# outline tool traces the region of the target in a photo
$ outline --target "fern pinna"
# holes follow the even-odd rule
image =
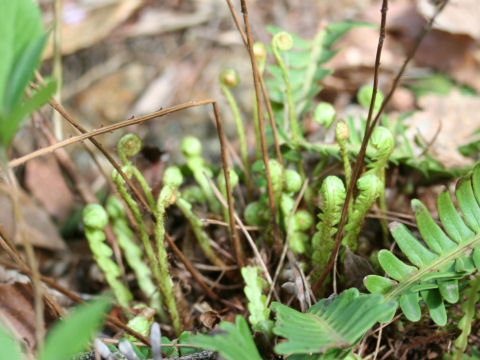
[[[407,318],[412,321],[418,321],[421,315],[420,298],[425,303],[434,322],[440,325],[445,325],[447,321],[446,303],[456,303],[459,299],[459,287],[458,280],[480,268],[480,208],[480,166],[476,166],[470,175],[459,181],[455,193],[461,213],[457,212],[449,192],[445,190],[437,199],[438,212],[442,227],[437,224],[425,206],[418,200],[412,201],[418,227],[424,243],[419,240],[402,224],[392,222],[390,229],[393,236],[402,252],[412,265],[406,264],[390,251],[381,249],[378,256],[380,264],[390,278],[373,275],[368,276],[365,280],[365,286],[370,292],[383,294],[386,301],[396,301]]]

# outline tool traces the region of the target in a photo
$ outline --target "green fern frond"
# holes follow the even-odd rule
[[[457,212],[448,191],[443,192],[437,199],[437,206],[442,228],[437,224],[425,206],[419,200],[412,200],[412,206],[415,212],[417,226],[425,244],[420,241],[402,224],[394,223],[390,225],[391,232],[401,251],[412,265],[407,264],[388,250],[380,250],[378,257],[380,264],[391,279],[373,275],[368,276],[365,280],[365,285],[370,292],[384,294],[386,300],[396,300],[405,315],[410,321],[418,321],[421,315],[420,298],[426,304],[433,321],[439,325],[446,325],[447,317],[444,301],[455,304],[459,299],[459,289],[458,280],[463,278],[480,267],[480,169],[478,165],[471,175],[459,181],[456,190],[456,196],[461,213]]]
[[[374,173],[382,179],[384,178],[385,168],[393,151],[395,146],[395,142],[391,131],[386,128],[381,126],[377,126],[374,130],[370,139],[369,143],[376,151],[369,151],[372,163],[368,164],[369,172]]]
[[[349,247],[353,251],[355,251],[357,247],[357,239],[362,227],[363,222],[368,211],[373,204],[383,191],[384,186],[382,181],[375,175],[366,173],[357,181],[357,187],[359,191],[359,194],[355,200],[354,204],[347,223],[345,227],[345,235],[342,242]]]
[[[274,333],[287,339],[287,341],[275,345],[275,351],[279,354],[313,354],[324,353],[328,354],[328,359],[343,359],[366,331],[387,314],[391,313],[395,306],[393,302],[385,302],[382,296],[377,294],[360,294],[357,289],[351,288],[338,295],[323,299],[309,309],[307,313],[302,313],[280,303],[273,302],[272,310],[276,312],[277,318],[274,329]]]
[[[245,294],[248,300],[248,308],[250,313],[249,320],[253,328],[251,329],[265,332],[270,335],[273,325],[273,321],[269,320],[270,310],[267,306],[267,298],[262,292],[263,287],[265,281],[259,276],[259,268],[255,266],[248,266],[241,269],[241,273],[246,285],[244,289]]]
[[[340,220],[343,203],[345,199],[346,193],[345,187],[342,181],[337,176],[328,176],[323,182],[320,191],[323,198],[323,204],[322,211],[318,216],[320,221],[317,224],[317,230],[312,239],[312,246],[313,254],[312,259],[314,264],[323,267],[328,260],[330,253],[333,248],[333,236],[336,234],[337,230],[336,226]]]
[[[471,331],[472,323],[475,318],[476,312],[475,306],[479,302],[480,298],[480,277],[477,276],[475,279],[469,282],[469,286],[464,292],[465,300],[462,304],[461,308],[464,313],[464,315],[458,323],[458,327],[461,331],[461,333],[455,341],[455,345],[458,350],[455,355],[455,359],[461,360],[465,351],[466,351],[468,343],[468,339]]]
[[[356,22],[339,22],[330,24],[324,29],[319,31],[312,40],[303,39],[292,33],[293,43],[293,49],[284,53],[285,60],[288,65],[287,69],[292,89],[293,99],[296,105],[297,115],[303,116],[311,107],[312,101],[322,88],[317,84],[325,77],[333,72],[333,70],[323,68],[322,65],[329,61],[338,51],[330,49],[336,42],[352,28],[364,26],[376,26],[372,24]],[[267,66],[272,77],[266,80],[271,100],[276,103],[281,104],[285,104],[285,85],[282,76],[282,72],[279,66]],[[268,26],[267,30],[273,35],[284,31],[276,26]]]
[[[252,360],[263,360],[259,353],[245,319],[241,316],[237,315],[235,324],[225,321],[220,323],[219,327],[222,332],[214,336],[206,335],[196,335],[189,337],[188,342],[193,345],[201,348],[216,351],[227,360],[243,360],[247,359]]]

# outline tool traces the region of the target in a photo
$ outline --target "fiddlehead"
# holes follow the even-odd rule
[[[118,155],[122,162],[125,168],[136,178],[140,185],[147,199],[147,201],[151,209],[154,211],[155,207],[155,202],[150,187],[141,172],[133,165],[129,159],[139,153],[142,147],[142,141],[136,134],[130,133],[123,136],[119,141],[117,145],[117,151]]]
[[[104,275],[107,282],[112,289],[118,302],[121,306],[128,307],[129,303],[132,299],[132,295],[129,291],[118,278],[121,274],[120,269],[116,263],[111,260],[113,252],[109,246],[105,242],[105,238],[104,230],[108,223],[108,216],[102,205],[91,203],[84,208],[82,215],[82,219],[85,229],[85,233],[94,258]]]
[[[287,51],[291,49],[293,45],[293,37],[288,33],[283,31],[276,34],[272,39],[272,50],[274,55],[281,70],[283,79],[285,84],[285,90],[287,102],[287,106],[290,124],[290,130],[293,142],[296,148],[300,139],[300,127],[297,121],[289,73],[288,73],[286,65],[280,51]]]
[[[188,136],[182,139],[181,150],[186,159],[188,168],[192,171],[194,177],[197,183],[201,188],[208,203],[210,210],[216,213],[220,213],[220,205],[214,195],[213,191],[210,186],[208,178],[212,178],[213,175],[210,169],[205,164],[205,160],[201,157],[202,151],[202,144],[198,138],[192,136]]]
[[[238,139],[240,144],[240,152],[245,172],[245,181],[250,192],[251,186],[250,165],[248,157],[248,152],[245,131],[242,118],[236,102],[230,90],[238,85],[240,81],[238,74],[235,70],[229,69],[223,71],[220,75],[220,80],[221,88],[229,104],[233,114],[237,130]]]
[[[336,116],[336,112],[334,107],[329,103],[325,102],[322,102],[318,103],[314,111],[313,118],[314,121],[323,126],[327,129],[332,125],[334,121]]]

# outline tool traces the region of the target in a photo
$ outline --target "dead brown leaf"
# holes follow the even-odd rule
[[[379,30],[374,28],[366,27],[359,27],[351,30],[335,45],[335,49],[342,49],[328,64],[328,68],[339,69],[346,68],[348,69],[366,67],[373,68],[378,42]],[[394,66],[399,66],[401,59],[394,55],[391,48],[391,41],[386,37],[384,48],[382,52],[382,67],[388,68]]]
[[[454,34],[464,34],[476,39],[480,39],[480,9],[478,0],[450,0],[444,9],[438,16],[433,26],[434,29],[437,29]],[[429,0],[419,0],[417,4],[418,11],[420,12],[425,19],[431,18],[435,11],[435,6],[433,1]]]
[[[10,326],[23,341],[24,345],[30,350],[34,349],[36,345],[35,330],[35,316],[33,290],[29,283],[16,282],[11,284],[0,284],[0,311]],[[45,314],[46,327],[55,321],[53,315],[46,312]]]
[[[88,118],[99,119],[110,122],[116,122],[125,117],[130,107],[144,88],[146,84],[146,69],[140,63],[132,63],[109,75],[76,96],[76,101],[83,114]]]
[[[214,0],[193,1],[196,7],[195,11],[188,13],[167,10],[163,8],[148,7],[143,10],[140,15],[138,21],[127,26],[123,29],[122,34],[128,37],[148,36],[157,35],[164,32],[177,31],[182,29],[199,25],[209,21],[214,17],[218,16],[219,7],[225,11],[226,9],[220,6],[222,1]]]
[[[198,319],[201,324],[205,327],[210,330],[214,328],[216,324],[218,324],[221,320],[221,318],[217,311],[209,310],[211,311],[206,311],[201,314]]]
[[[66,184],[58,164],[53,155],[39,158],[27,162],[25,172],[25,180],[26,186],[35,199],[38,200],[48,213],[60,221],[64,221],[68,218],[70,210],[74,201],[74,197],[70,190]]]
[[[417,65],[428,67],[445,73],[456,81],[480,91],[480,32],[479,14],[480,8],[476,4],[475,0],[450,1],[449,4],[439,16],[433,30],[429,32],[420,45],[415,55],[415,61]],[[417,6],[411,3],[402,2],[392,5],[389,13],[390,19],[387,24],[387,30],[407,49],[412,46],[418,33],[420,32],[431,12],[431,0],[420,0]]]
[[[73,53],[81,49],[87,48],[97,43],[109,35],[117,26],[125,21],[142,4],[142,0],[122,0],[118,1],[113,1],[75,2],[67,3],[64,9],[63,14],[62,35],[61,50],[64,55]],[[47,59],[53,56],[53,36],[51,36],[46,50],[43,57]]]
[[[365,276],[376,273],[368,260],[361,256],[355,254],[347,248],[345,253],[344,266],[345,279],[346,283],[345,284],[346,288],[355,287],[361,290],[364,290],[363,280]]]
[[[427,144],[433,142],[429,147],[428,152],[439,161],[447,168],[457,168],[467,166],[473,163],[473,159],[465,157],[458,152],[458,147],[469,143],[474,140],[473,133],[480,127],[480,123],[477,120],[480,109],[480,98],[461,94],[458,90],[453,90],[446,96],[431,94],[423,96],[419,100],[419,105],[422,110],[417,112],[410,118],[405,121],[405,124],[410,126],[407,132],[407,136],[413,144],[414,136],[420,136],[423,142]],[[417,151],[419,156],[424,150],[417,147]]]
[[[59,236],[56,228],[46,213],[43,208],[39,207],[26,193],[20,190],[19,200],[25,223],[27,236],[33,246],[50,250],[65,250],[66,246],[61,237]],[[16,222],[14,217],[12,200],[10,195],[11,189],[0,183],[0,207],[2,210],[0,213],[0,224],[6,232],[9,237],[12,238],[15,243],[20,244],[16,238]]]

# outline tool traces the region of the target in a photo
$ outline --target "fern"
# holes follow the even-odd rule
[[[461,360],[466,349],[468,344],[468,340],[471,330],[472,322],[475,318],[476,312],[475,306],[480,299],[479,290],[480,292],[480,277],[477,276],[475,279],[469,282],[469,288],[464,291],[464,293],[466,300],[462,304],[461,308],[464,313],[464,315],[458,323],[458,328],[462,331],[458,337],[455,342],[455,346],[456,346],[458,350],[455,355],[455,360]]]
[[[337,230],[336,226],[340,220],[342,207],[346,194],[345,186],[339,178],[334,176],[328,176],[323,182],[320,191],[323,198],[323,204],[322,211],[318,216],[320,220],[317,225],[317,230],[312,239],[312,261],[314,265],[319,265],[320,270],[326,265],[333,247],[333,236],[336,234]]]
[[[244,290],[248,300],[248,308],[250,313],[249,320],[253,328],[251,329],[266,332],[264,333],[270,334],[273,326],[273,321],[269,320],[270,310],[267,306],[266,296],[262,294],[262,289],[265,281],[258,275],[259,269],[260,268],[252,266],[242,267],[241,272],[242,276],[246,284]]]
[[[254,342],[246,321],[242,316],[237,315],[235,324],[228,322],[221,322],[219,326],[222,331],[223,332],[214,336],[204,335],[194,335],[189,338],[189,343],[200,348],[207,349],[220,352],[218,353],[228,360],[243,360],[247,359],[252,360],[262,360],[262,359]]]
[[[357,181],[357,187],[359,191],[359,195],[357,196],[353,205],[352,210],[349,214],[348,222],[345,226],[345,235],[342,242],[349,247],[353,251],[355,251],[357,247],[357,239],[362,227],[366,215],[368,211],[373,204],[383,191],[384,185],[382,181],[375,175],[366,173]]]
[[[390,131],[396,144],[387,161],[397,165],[403,165],[420,172],[426,179],[447,178],[452,178],[463,175],[467,169],[463,168],[451,169],[447,169],[435,158],[425,150],[420,157],[415,152],[407,135],[408,126],[403,122],[414,113],[403,114],[395,121],[386,116],[382,116],[381,121],[382,126]],[[345,120],[349,131],[349,139],[346,145],[346,150],[350,156],[356,156],[360,148],[365,130],[366,122],[365,118],[354,119],[352,116],[347,116]],[[317,152],[323,157],[332,156],[339,159],[343,156],[338,145],[333,143],[329,144],[323,143],[312,143],[305,141],[300,144],[303,149]],[[367,147],[367,156],[370,160],[375,161],[377,150],[372,146]]]
[[[336,22],[328,25],[325,29],[318,32],[314,39],[310,40],[303,39],[298,36],[291,34],[293,38],[293,49],[283,54],[288,65],[287,72],[291,83],[294,102],[299,105],[296,107],[297,115],[301,116],[310,109],[312,101],[322,88],[317,85],[322,79],[333,72],[333,70],[323,68],[321,65],[329,61],[338,51],[330,49],[346,32],[353,28],[363,26],[374,26],[373,24],[356,22]],[[284,83],[281,70],[279,66],[267,66],[272,77],[265,81],[268,85],[270,97],[273,102],[281,104],[287,104],[284,100]],[[268,26],[267,29],[272,35],[279,33],[283,30],[274,26]]]
[[[380,250],[378,257],[381,266],[392,279],[371,274],[365,280],[365,285],[370,292],[384,294],[386,301],[395,300],[410,321],[418,321],[421,315],[420,298],[424,301],[434,322],[444,326],[448,320],[444,301],[455,304],[459,299],[459,289],[458,280],[480,268],[480,191],[480,166],[477,166],[469,176],[459,181],[456,191],[456,196],[463,218],[456,210],[449,192],[445,191],[437,199],[438,212],[443,229],[436,223],[425,206],[419,200],[412,200],[412,206],[415,212],[418,229],[426,245],[422,244],[403,224],[393,223],[389,227],[400,249],[412,265],[407,264],[388,250]]]
[[[385,302],[382,295],[374,294],[360,294],[357,289],[351,288],[338,295],[334,295],[326,299],[323,299],[309,309],[307,313],[302,313],[279,303],[272,303],[272,310],[276,312],[277,318],[274,329],[274,333],[287,339],[287,341],[275,345],[275,351],[279,354],[300,354],[325,353],[324,357],[312,357],[316,359],[343,359],[367,330],[383,317],[391,312],[395,307],[394,302]]]
[[[127,222],[125,209],[120,199],[113,195],[111,195],[107,198],[105,207],[112,224],[112,228],[121,249],[130,268],[134,271],[139,287],[147,298],[150,300],[150,305],[158,311],[163,318],[167,318],[163,310],[161,296],[152,280],[152,272],[142,258],[143,253],[140,247],[134,240],[134,234]]]

